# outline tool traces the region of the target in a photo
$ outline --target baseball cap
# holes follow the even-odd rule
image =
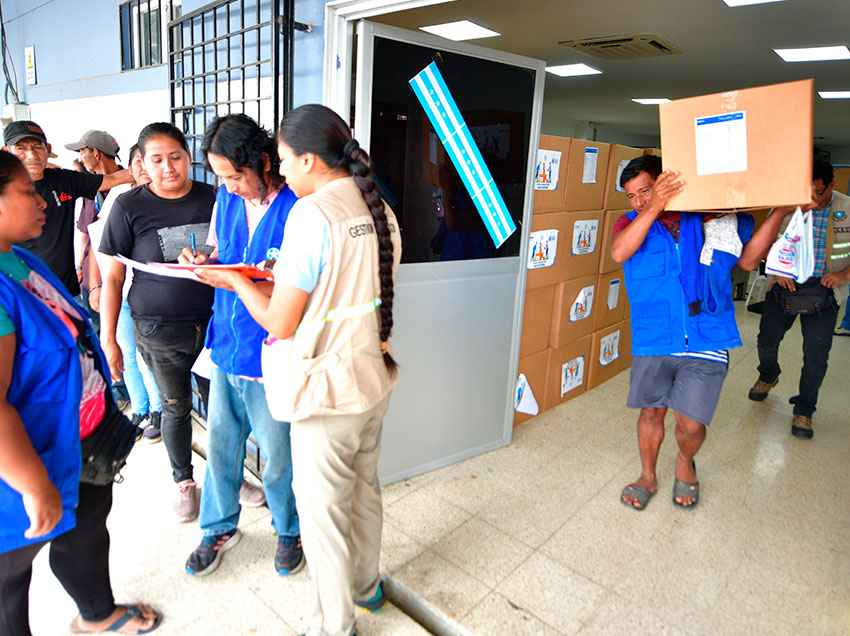
[[[111,157],[117,156],[120,148],[114,137],[104,131],[98,130],[90,130],[82,135],[81,139],[77,142],[69,144],[65,144],[65,148],[74,151],[79,151],[85,147],[96,149]]]
[[[43,129],[33,121],[25,120],[10,122],[3,130],[5,145],[9,146],[13,145],[26,138],[33,138],[47,144],[47,139]]]

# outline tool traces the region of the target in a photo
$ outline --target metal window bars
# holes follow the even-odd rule
[[[119,13],[121,44],[121,62],[122,70],[126,71],[159,65],[163,63],[162,54],[162,41],[163,0],[130,0],[119,5]]]
[[[206,170],[200,151],[205,127],[217,116],[233,113],[245,113],[270,130],[275,130],[281,117],[292,105],[294,0],[217,0],[179,17],[172,17],[168,25],[168,59],[171,121],[186,134],[192,158],[191,178],[212,183],[213,175]]]

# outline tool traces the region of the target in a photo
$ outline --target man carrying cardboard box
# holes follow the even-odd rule
[[[813,232],[815,255],[815,267],[813,277],[798,286],[791,278],[777,278],[775,284],[766,296],[758,335],[759,377],[749,392],[749,399],[762,402],[778,381],[780,370],[778,355],[780,342],[799,314],[803,333],[803,361],[798,394],[789,400],[794,405],[791,434],[800,439],[813,439],[812,417],[816,409],[818,394],[825,375],[839,308],[836,295],[846,298],[850,273],[850,197],[834,190],[834,170],[829,162],[816,158],[813,167],[812,196]]]
[[[728,349],[742,345],[735,320],[731,271],[736,264],[749,272],[756,267],[775,239],[784,213],[771,218],[753,235],[754,220],[747,215],[666,212],[667,203],[685,188],[679,173],[661,170],[661,158],[645,155],[629,162],[621,176],[621,182],[634,209],[620,218],[615,225],[611,257],[623,264],[627,292],[631,306],[632,346],[633,357],[628,406],[641,409],[637,425],[642,472],[639,479],[625,487],[620,498],[624,504],[641,511],[657,491],[656,462],[665,434],[664,420],[668,409],[675,411],[678,452],[672,502],[680,508],[694,508],[699,500],[699,487],[694,458],[705,440],[706,429],[713,417],[728,368]]]

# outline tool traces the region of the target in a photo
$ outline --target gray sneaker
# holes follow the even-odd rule
[[[194,521],[199,516],[200,494],[199,489],[195,481],[190,479],[182,481],[177,484],[178,491],[177,496],[174,502],[174,510],[177,518],[180,523],[186,523]]]

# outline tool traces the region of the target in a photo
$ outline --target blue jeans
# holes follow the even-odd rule
[[[162,412],[162,405],[156,383],[152,374],[142,358],[137,352],[133,320],[130,307],[125,298],[121,307],[116,330],[116,340],[122,350],[124,367],[123,379],[130,399],[133,414],[146,415],[152,412]]]
[[[844,317],[842,321],[840,326],[845,329],[850,330],[850,297],[846,302],[846,307]]]
[[[211,379],[208,412],[208,454],[200,510],[200,526],[205,536],[220,534],[237,528],[240,514],[239,492],[242,481],[247,439],[251,433],[259,447],[264,463],[262,481],[274,528],[280,537],[297,537],[301,533],[292,486],[293,475],[290,440],[290,423],[276,421],[270,413],[266,401],[264,387],[260,382],[243,379],[214,367]]]

